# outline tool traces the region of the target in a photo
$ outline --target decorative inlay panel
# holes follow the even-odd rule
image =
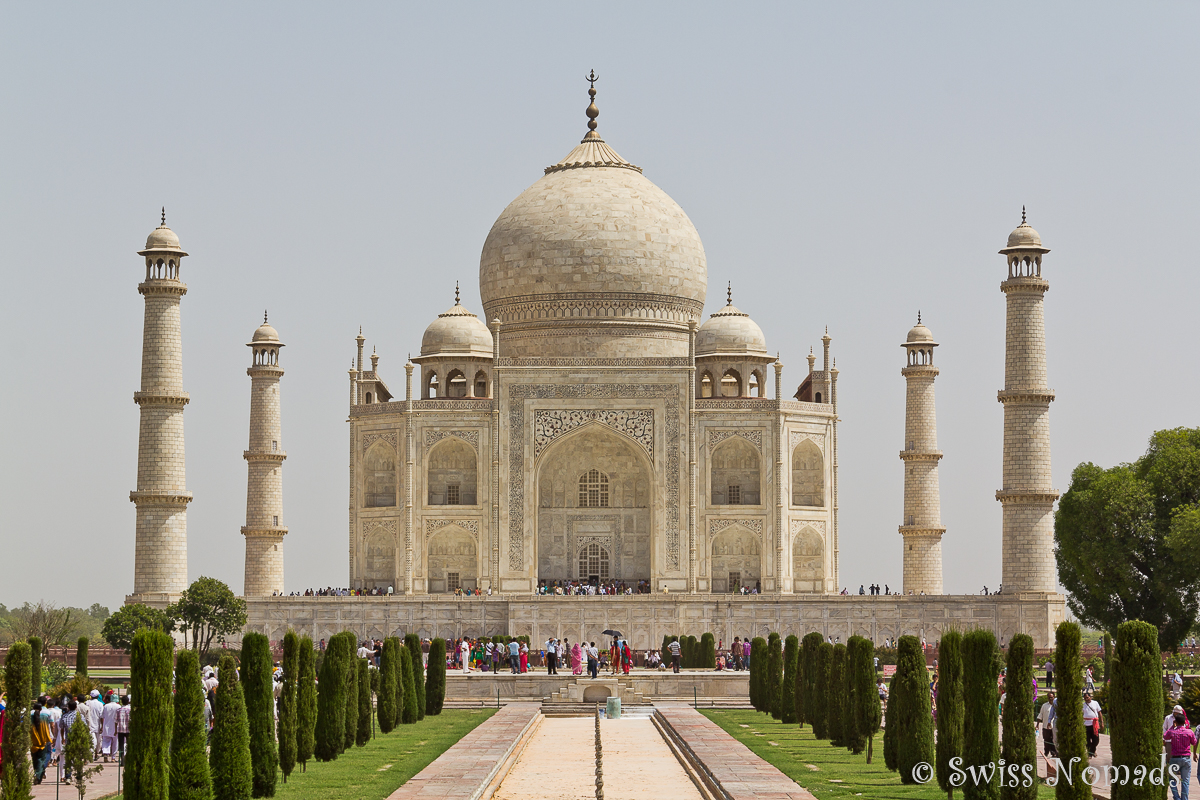
[[[718,444],[731,436],[738,436],[745,439],[755,445],[757,449],[761,450],[762,446],[763,431],[760,429],[752,429],[748,430],[738,429],[726,429],[720,430],[708,429],[707,440],[710,451]]]
[[[617,515],[580,516],[567,519],[567,548],[568,568],[569,574],[576,574],[578,570],[579,552],[592,543],[598,544],[609,553],[610,576],[621,576],[621,556],[622,544],[620,535],[621,517]],[[610,532],[590,532],[576,533],[576,527],[579,522],[605,522],[612,525]],[[584,580],[585,576],[576,575],[577,579]]]
[[[568,432],[591,422],[598,422],[632,439],[640,445],[653,461],[653,411],[648,409],[617,410],[595,409],[538,409],[534,415],[534,453],[535,459],[553,441]]]
[[[362,447],[364,452],[370,448],[376,441],[383,441],[391,445],[394,450],[398,450],[398,433],[394,431],[385,431],[383,432],[367,432],[362,434]]]
[[[691,361],[685,357],[604,358],[590,357],[506,357],[499,358],[498,366],[519,367],[611,367],[617,368],[638,367],[691,367]]]
[[[524,451],[525,411],[524,401],[531,399],[584,399],[605,400],[628,399],[639,400],[666,399],[665,430],[666,443],[665,452],[665,512],[666,570],[678,571],[680,566],[679,506],[680,502],[679,453],[681,389],[675,384],[565,384],[518,384],[502,387],[508,393],[509,455],[509,569],[517,570],[523,569],[525,528],[525,455]]]
[[[712,537],[729,527],[737,525],[745,528],[756,534],[761,540],[763,532],[763,520],[760,518],[709,518],[709,536]]]
[[[453,525],[461,527],[468,532],[478,541],[479,533],[479,521],[475,519],[426,519],[425,524],[427,540],[443,528]]]
[[[364,522],[364,528],[367,534],[377,528],[381,528],[389,532],[392,536],[396,536],[398,532],[398,524],[396,520],[390,519],[372,519]]]
[[[425,432],[425,444],[426,450],[446,437],[455,437],[461,439],[471,445],[474,449],[478,450],[479,444],[479,432],[476,430],[433,430],[427,429]]]
[[[813,442],[824,455],[825,452],[825,434],[811,433],[800,431],[789,431],[789,453],[804,440],[809,440]]]
[[[806,527],[810,527],[819,533],[824,536],[826,532],[826,523],[823,521],[815,521],[799,519],[792,519],[790,522],[790,533],[793,537]]]

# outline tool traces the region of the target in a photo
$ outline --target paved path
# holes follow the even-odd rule
[[[57,796],[61,800],[75,800],[78,796],[78,788],[73,784],[57,784],[55,780],[56,776],[55,766],[52,762],[47,769],[45,778],[40,785],[33,787],[33,797],[37,800],[54,800]],[[116,763],[102,764],[104,768],[102,773],[94,776],[88,781],[86,797],[90,800],[115,794],[117,790],[117,767]]]
[[[604,782],[604,796],[606,800],[662,800],[664,787],[669,787],[670,800],[701,800],[701,795],[649,717],[619,719],[605,719],[601,721]],[[594,743],[594,720],[589,720],[592,726],[592,740]]]
[[[528,745],[495,794],[493,800],[588,800],[595,797],[595,777],[594,718],[589,717],[543,719]],[[610,797],[606,787],[606,800]]]
[[[814,800],[814,796],[728,734],[718,726],[688,705],[659,705],[658,709],[666,722],[696,758],[703,763],[709,774],[732,800]]]

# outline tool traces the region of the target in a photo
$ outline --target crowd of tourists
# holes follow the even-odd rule
[[[618,582],[596,583],[576,581],[544,581],[539,581],[535,594],[542,596],[550,595],[561,596],[591,596],[651,594],[650,582],[642,579],[631,585],[623,581]]]
[[[85,695],[54,697],[42,695],[33,702],[30,714],[30,749],[34,785],[42,783],[50,766],[56,763],[64,783],[72,783],[70,766],[65,757],[68,735],[77,719],[83,719],[89,738],[88,743],[93,759],[108,762],[119,758],[124,752],[129,731],[130,713],[130,697],[110,690],[102,697],[97,689]],[[0,696],[0,735],[3,731],[6,703]]]

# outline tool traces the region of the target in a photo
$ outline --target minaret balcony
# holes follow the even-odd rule
[[[166,406],[182,406],[187,405],[190,401],[189,393],[181,392],[173,394],[165,394],[139,391],[134,393],[134,402],[139,406],[153,406],[157,405]]]
[[[902,525],[898,527],[898,532],[902,535],[908,537],[939,537],[945,533],[946,529],[944,526],[903,525]]]
[[[193,497],[192,493],[187,491],[176,492],[130,491],[130,501],[138,505],[152,505],[185,506],[192,501]]]
[[[902,450],[899,455],[902,461],[939,461],[943,456],[942,451],[932,451]]]
[[[243,452],[243,458],[248,461],[273,461],[281,464],[286,458],[286,451],[252,451],[248,450]]]
[[[287,534],[289,529],[285,526],[272,526],[254,527],[244,526],[239,530],[243,535],[249,538],[254,538],[258,537],[265,538],[276,538],[281,537]]]
[[[998,390],[997,400],[1002,403],[1033,403],[1037,404],[1053,402],[1055,398],[1055,391],[1048,389],[1030,388],[1026,389]]]
[[[1027,504],[1043,504],[1052,503],[1060,498],[1060,493],[1055,489],[1004,489],[996,491],[996,499],[1002,503]]]

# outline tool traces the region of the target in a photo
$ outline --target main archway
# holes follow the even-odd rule
[[[761,573],[762,567],[761,546],[758,536],[744,526],[735,524],[726,528],[713,538],[711,548],[711,572],[714,592],[738,592],[743,586],[750,590],[761,589]]]

